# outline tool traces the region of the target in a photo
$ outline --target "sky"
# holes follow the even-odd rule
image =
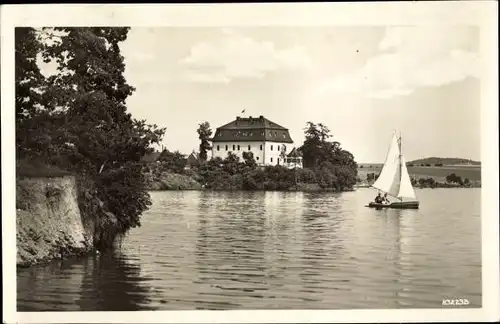
[[[228,28],[208,27],[133,27],[121,47],[126,66],[125,78],[137,90],[126,100],[129,111],[135,117],[168,128],[162,144],[169,149],[189,153],[198,148],[199,142],[196,130],[200,122],[208,121],[214,129],[233,120],[238,116],[263,116],[289,129],[295,146],[300,146],[304,138],[304,127],[308,121],[326,124],[330,129],[334,139],[340,142],[343,148],[352,152],[359,163],[384,162],[392,132],[396,129],[402,133],[404,157],[409,160],[432,156],[445,157],[457,157],[480,160],[480,92],[479,69],[479,31],[476,27],[458,26],[422,27],[418,26],[397,27],[365,26],[297,27],[244,27]]]

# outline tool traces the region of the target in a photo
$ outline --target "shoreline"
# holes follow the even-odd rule
[[[367,185],[356,185],[350,190],[343,190],[339,191],[334,189],[296,189],[282,190],[264,190],[266,189],[259,190],[231,189],[209,189],[205,188],[197,189],[193,188],[183,189],[147,189],[148,192],[178,191],[199,191],[222,192],[332,192],[336,193],[351,192],[355,191],[358,189],[368,189],[373,187]],[[415,186],[414,189],[478,189],[482,186],[438,186],[434,187],[426,186]]]
[[[204,188],[198,189],[194,188],[180,189],[175,188],[167,189],[147,189],[148,192],[176,191],[199,191],[222,192],[332,192],[336,193],[349,192],[354,192],[357,188],[355,187],[351,189],[337,190],[332,188],[318,189],[313,188],[309,189],[293,189],[283,190],[275,189],[277,190],[255,189],[251,190],[245,189],[210,189]]]

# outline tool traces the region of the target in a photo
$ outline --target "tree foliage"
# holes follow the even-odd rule
[[[303,155],[303,161],[304,167],[314,170],[319,185],[324,188],[335,188],[339,190],[350,188],[356,183],[357,171],[357,164],[353,156],[349,151],[342,149],[340,143],[336,141],[330,141],[331,136],[329,128],[322,123],[316,124],[308,121],[305,130],[305,139],[304,144],[299,148]]]
[[[212,131],[209,123],[205,121],[204,123],[199,124],[199,129],[198,127],[197,132],[199,136],[200,141],[199,150],[199,157],[201,161],[202,162],[203,162],[207,161],[208,155],[208,151],[212,149],[210,142],[212,134]]]
[[[44,86],[44,78],[37,63],[37,56],[42,49],[42,45],[39,40],[36,32],[33,28],[23,27],[17,27],[15,31],[15,85],[16,96],[15,100],[16,104],[16,120],[20,121],[28,118],[34,115],[41,101],[40,89]]]
[[[135,89],[127,83],[123,74],[126,68],[118,45],[126,39],[129,28],[75,27],[57,27],[38,30],[30,28],[16,29],[16,122],[17,154],[19,158],[42,160],[48,164],[54,164],[88,177],[94,182],[98,199],[102,201],[101,213],[111,213],[117,217],[119,226],[111,231],[123,233],[130,228],[140,224],[140,215],[150,204],[149,196],[145,190],[141,169],[137,164],[143,155],[151,151],[151,144],[158,143],[166,130],[155,125],[149,125],[143,120],[135,120],[127,110],[125,102]],[[52,75],[46,77],[41,74],[36,61],[36,56],[41,56],[45,62],[57,62],[57,71]]]
[[[462,178],[454,173],[452,173],[447,176],[446,177],[446,181],[450,183],[455,183],[461,185],[465,184],[464,183]]]
[[[182,173],[186,165],[186,159],[183,154],[178,151],[171,152],[166,149],[165,148],[160,155],[157,160],[161,162],[161,166],[167,171],[171,171],[175,173]]]
[[[420,187],[426,187],[435,188],[437,185],[437,183],[435,179],[431,177],[427,177],[429,178],[420,178],[418,181],[418,185],[419,183]]]
[[[252,152],[244,152],[243,151],[242,156],[244,160],[246,165],[251,168],[254,169],[257,167],[257,164],[255,160],[254,156]]]

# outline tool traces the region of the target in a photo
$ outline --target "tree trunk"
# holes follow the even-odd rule
[[[104,167],[107,161],[105,161],[101,166],[99,170],[99,174],[102,173]]]

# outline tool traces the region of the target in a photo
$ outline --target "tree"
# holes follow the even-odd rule
[[[461,184],[463,183],[461,177],[456,175],[455,173],[452,173],[447,176],[446,177],[446,181],[450,183],[454,183]]]
[[[297,180],[298,182],[307,183],[314,183],[316,182],[315,173],[310,169],[304,168],[306,169],[298,169],[296,170],[297,176]]]
[[[186,160],[184,156],[178,151],[171,152],[166,149],[164,149],[158,158],[158,161],[160,161],[163,169],[174,172],[175,173],[181,173],[186,165]]]
[[[327,188],[333,188],[337,186],[338,180],[333,170],[334,166],[331,163],[327,162],[323,162],[316,170],[316,178],[319,186],[324,189]]]
[[[280,160],[284,163],[282,164],[285,165],[286,158],[287,156],[286,149],[286,145],[283,144],[280,148],[280,152],[279,157],[280,155],[280,158],[279,162]]]
[[[316,177],[322,186],[333,186],[338,190],[350,187],[355,184],[358,170],[354,157],[350,152],[341,148],[341,144],[336,141],[330,141],[331,136],[329,128],[322,123],[316,124],[308,122],[305,131],[305,139],[304,143],[300,148],[303,154],[304,167],[315,169]]]
[[[230,175],[234,175],[238,172],[240,168],[239,163],[240,163],[239,158],[237,155],[229,151],[227,157],[223,160],[224,170],[226,172]]]
[[[46,155],[50,148],[51,139],[49,135],[52,128],[49,122],[51,117],[41,109],[42,107],[42,96],[41,92],[44,90],[45,80],[37,63],[37,55],[41,52],[43,47],[35,29],[27,27],[15,27],[15,84],[16,138],[16,159],[32,158],[32,159],[41,155]]]
[[[208,156],[207,151],[211,149],[213,149],[212,148],[209,141],[210,141],[212,135],[212,131],[209,123],[205,121],[199,125],[197,132],[199,136],[200,142],[199,150],[200,152],[199,156],[201,161],[203,162],[207,161]]]
[[[247,151],[243,152],[242,156],[246,165],[252,169],[256,168],[257,166],[257,164],[254,158],[254,156],[252,152],[245,152]]]
[[[435,188],[437,184],[436,183],[435,179],[431,177],[427,177],[429,178],[420,178],[418,181],[421,187],[428,187]]]
[[[36,112],[41,100],[41,96],[39,92],[44,83],[44,78],[37,63],[37,54],[41,52],[42,46],[38,37],[35,29],[27,27],[15,27],[15,65],[16,119],[19,122],[33,116]]]
[[[324,144],[324,140],[329,137],[329,130],[320,128],[315,124],[311,122],[307,122],[307,126],[304,130],[305,135],[305,139],[304,143],[300,148],[303,154],[303,163],[306,168],[313,167],[317,166],[320,158],[322,154],[322,145]]]
[[[140,225],[140,215],[147,209],[151,202],[144,185],[145,181],[138,163],[144,154],[152,151],[151,144],[159,143],[166,129],[154,125],[149,125],[143,120],[136,120],[126,110],[125,101],[135,89],[127,83],[123,75],[125,67],[119,44],[126,39],[129,28],[75,27],[48,28],[20,30],[16,35],[17,70],[16,86],[19,90],[16,96],[16,123],[31,136],[26,136],[20,131],[18,145],[21,152],[28,157],[42,159],[47,163],[58,165],[91,179],[95,186],[95,198],[102,202],[99,214],[106,215],[113,214],[118,222],[105,230],[117,234],[126,232],[130,228]],[[35,54],[42,54],[44,62],[54,62],[58,65],[57,72],[41,81],[39,70],[33,65]],[[33,101],[33,105],[26,105],[23,97]],[[31,80],[28,91],[24,85],[26,79]]]

